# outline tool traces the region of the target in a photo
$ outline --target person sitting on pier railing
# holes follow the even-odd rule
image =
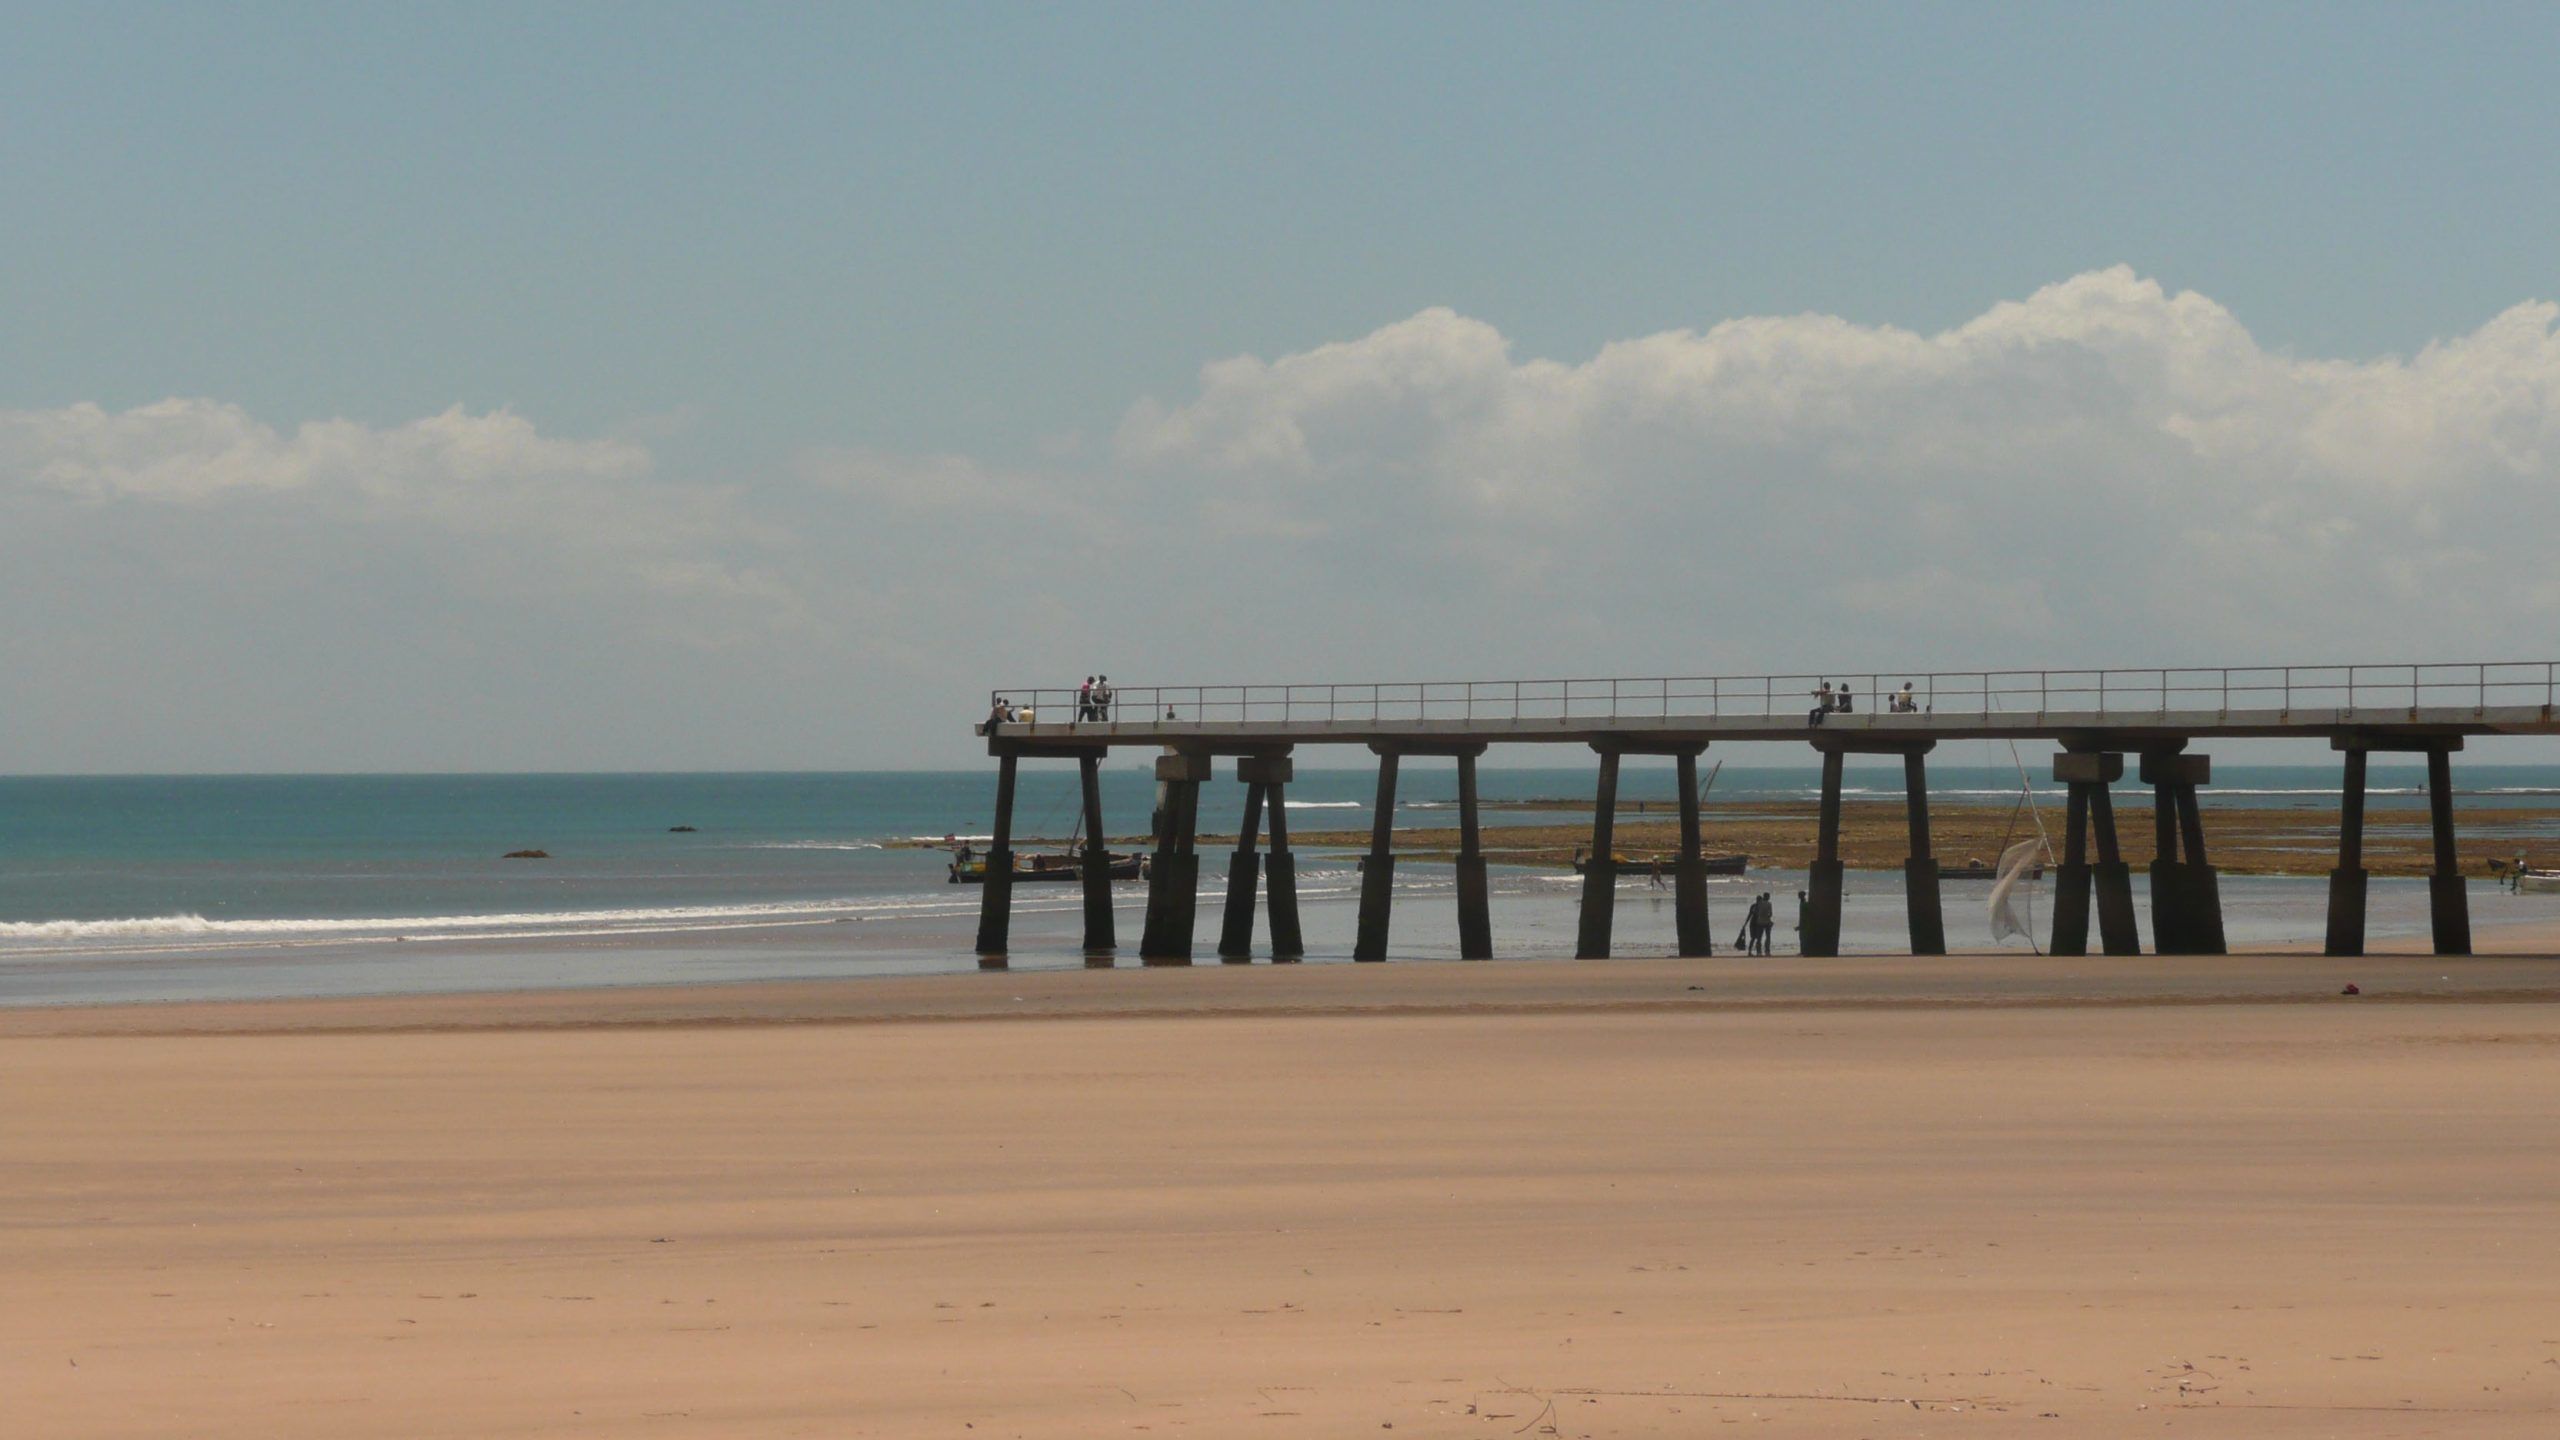
[[[1823,723],[1826,716],[1837,708],[1837,702],[1829,680],[1823,680],[1814,694],[1817,702],[1815,707],[1809,714],[1808,725],[1818,726]]]
[[[984,725],[984,733],[992,738],[997,734],[1002,724],[1015,718],[1012,708],[1002,696],[997,696]]]

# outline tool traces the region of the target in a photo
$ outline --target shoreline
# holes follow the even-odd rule
[[[1120,966],[317,997],[132,1001],[0,1008],[0,1041],[63,1038],[254,1036],[763,1028],[1098,1020],[1131,1021],[1575,1013],[1725,1014],[1918,1010],[2007,1010],[2347,1003],[2560,1004],[2560,924],[2549,924],[2468,957],[2434,957],[2421,942],[2360,957],[2330,958],[2309,947],[2218,956],[2055,957],[1996,951],[1939,956],[1534,958],[1469,961],[1418,959],[1373,964]],[[2350,979],[2364,992],[2350,999],[2337,992]]]

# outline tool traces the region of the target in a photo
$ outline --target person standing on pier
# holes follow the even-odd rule
[[[1095,677],[1087,676],[1077,691],[1077,704],[1076,717],[1079,723],[1095,719],[1093,697]]]
[[[1110,719],[1110,708],[1115,695],[1106,674],[1097,678],[1090,697],[1095,720],[1105,722]]]

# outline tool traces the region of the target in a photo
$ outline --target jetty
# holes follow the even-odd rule
[[[1904,867],[1910,953],[1945,954],[1938,860],[1931,852],[1926,757],[1940,741],[2009,740],[2053,743],[2052,776],[2067,792],[2048,953],[2089,954],[2093,918],[2103,954],[2139,953],[2131,867],[2117,831],[2110,790],[2128,771],[2155,790],[2154,855],[2147,867],[2154,948],[2161,954],[2225,954],[2221,901],[2197,794],[2211,783],[2211,758],[2194,747],[2215,741],[2324,738],[2342,763],[2337,862],[2329,877],[2326,953],[2363,954],[2368,876],[2362,864],[2367,763],[2372,752],[2424,755],[2434,861],[2428,884],[2435,953],[2470,954],[2468,895],[2456,861],[2451,760],[2470,736],[2559,734],[2560,661],[2390,664],[1127,687],[1098,710],[1072,689],[1013,687],[990,691],[990,715],[1013,706],[1025,717],[978,724],[999,774],[977,944],[982,964],[1002,968],[1010,939],[1011,817],[1020,762],[1073,760],[1081,769],[1084,834],[1104,835],[1098,768],[1113,747],[1151,748],[1164,797],[1153,839],[1140,957],[1145,964],[1191,964],[1195,945],[1199,791],[1224,759],[1247,790],[1216,951],[1222,962],[1250,962],[1258,890],[1268,911],[1269,958],[1285,964],[1304,955],[1284,799],[1298,746],[1362,746],[1376,758],[1372,844],[1363,860],[1353,959],[1386,959],[1396,863],[1391,831],[1400,761],[1408,757],[1452,758],[1457,766],[1460,842],[1454,862],[1461,957],[1494,955],[1476,780],[1476,762],[1494,744],[1586,747],[1597,760],[1591,862],[1585,873],[1576,955],[1609,956],[1618,867],[1611,858],[1617,783],[1626,760],[1669,760],[1678,770],[1680,848],[1673,870],[1678,955],[1713,955],[1696,785],[1697,760],[1714,744],[1809,746],[1820,759],[1822,784],[1801,949],[1808,956],[1837,955],[1845,869],[1838,855],[1843,765],[1850,754],[1901,758],[1910,843]],[[1083,872],[1085,954],[1099,964],[1117,951],[1106,855],[1094,848]],[[1847,707],[1825,710],[1815,696],[1827,684]]]

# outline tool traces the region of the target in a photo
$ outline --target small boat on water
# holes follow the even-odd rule
[[[1083,857],[1080,853],[1015,854],[1012,872],[1013,883],[1072,882],[1083,878]],[[950,863],[947,884],[983,884],[987,877],[987,863],[982,855],[965,859],[955,856]],[[1108,873],[1112,880],[1137,880],[1145,877],[1145,857],[1141,854],[1114,854],[1110,855]]]
[[[2512,882],[2517,893],[2534,893],[2545,894],[2560,893],[2560,871],[2527,868],[2514,876]]]
[[[1658,866],[1666,875],[1674,872],[1679,857],[1672,855],[1631,856],[1622,852],[1613,852],[1613,859],[1619,874],[1642,874]],[[1738,853],[1702,856],[1704,872],[1709,875],[1738,876],[1747,873],[1749,855]],[[1578,851],[1571,863],[1576,874],[1587,873],[1588,857]]]

